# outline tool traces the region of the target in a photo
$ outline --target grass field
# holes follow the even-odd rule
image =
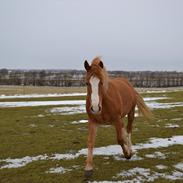
[[[85,113],[83,104],[71,104],[35,106],[21,107],[2,107],[1,105],[6,102],[37,102],[41,101],[45,103],[49,101],[70,101],[74,100],[81,101],[85,99],[85,96],[45,96],[52,93],[72,93],[85,92],[85,88],[71,88],[27,87],[23,89],[20,87],[0,87],[0,127],[0,183],[75,183],[84,181],[84,166],[86,157],[87,117]],[[91,182],[122,182],[126,183],[139,182],[158,182],[162,183],[173,182],[183,182],[183,88],[165,90],[167,89],[148,91],[150,90],[143,90],[142,96],[146,98],[159,97],[165,97],[161,99],[152,99],[149,103],[153,108],[154,119],[150,121],[146,121],[141,117],[137,117],[134,124],[132,139],[135,151],[133,158],[130,160],[125,160],[122,155],[120,147],[116,145],[116,134],[113,126],[101,126],[98,131],[97,136],[94,160],[94,173]],[[10,98],[3,98],[4,95],[13,95],[36,94],[45,94],[46,95],[40,97],[18,98],[14,97]]]

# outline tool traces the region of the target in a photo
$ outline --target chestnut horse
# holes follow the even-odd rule
[[[88,121],[88,127],[89,129],[87,146],[88,144],[88,152],[85,169],[85,176],[91,176],[93,168],[93,150],[96,136],[97,128],[100,124],[110,124],[114,125],[116,130],[117,136],[117,140],[118,144],[122,146],[123,153],[126,159],[130,159],[132,156],[132,144],[131,142],[132,124],[134,120],[135,108],[136,104],[140,113],[147,118],[151,118],[151,112],[145,104],[142,97],[140,96],[127,79],[121,78],[109,79],[107,72],[102,62],[98,56],[93,60],[91,65],[86,61],[84,62],[84,66],[87,72],[86,75],[87,92],[86,103],[86,110],[89,118]],[[123,119],[126,115],[128,116],[127,133],[123,121]]]

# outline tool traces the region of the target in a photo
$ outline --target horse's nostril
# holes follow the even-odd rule
[[[98,105],[98,107],[95,107],[91,106],[91,108],[90,108],[92,113],[96,113],[100,112],[102,108],[100,108],[102,107]]]

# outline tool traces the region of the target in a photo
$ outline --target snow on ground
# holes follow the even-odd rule
[[[74,121],[70,123],[72,124],[79,124],[88,123],[88,120],[78,120],[80,121]]]
[[[164,174],[163,173],[161,177],[166,178],[164,179],[177,180],[178,179],[183,180],[183,173],[179,171],[172,171],[172,174],[168,175]]]
[[[0,106],[1,108],[6,107],[26,107],[41,106],[58,105],[85,105],[85,100],[62,100],[58,101],[26,101],[8,102],[0,102]],[[149,98],[144,98],[145,102],[146,100],[147,105],[151,107],[152,108],[168,108],[176,106],[183,106],[183,102],[171,103],[159,103],[154,101],[157,100],[166,99],[166,97],[147,97]],[[61,113],[63,109],[65,110],[65,113],[70,110],[68,108],[62,108],[60,109]],[[59,111],[59,108],[57,108],[56,112]]]
[[[153,180],[151,176],[151,180],[149,179],[150,177],[150,171],[149,167],[148,169],[137,167],[135,168],[133,168],[126,171],[122,171],[122,172],[117,174],[117,177],[123,177],[123,178],[136,176],[139,177],[134,179],[142,182],[142,180],[143,182],[145,178],[147,181],[153,181],[154,179]]]
[[[130,160],[131,161],[138,161],[144,159],[136,154],[134,154]],[[117,154],[119,155],[115,155],[114,158],[115,160],[122,161],[126,161],[126,159],[125,158],[120,155],[122,154]]]
[[[165,173],[159,173],[154,171],[150,171],[150,169],[138,167],[136,167],[126,171],[122,171],[121,173],[117,174],[118,179],[119,177],[123,179],[126,178],[126,180],[120,181],[94,181],[89,183],[141,183],[152,182],[159,178],[162,178],[168,180],[183,180],[183,173],[178,171],[172,171],[171,174]],[[116,177],[112,177],[115,178],[116,180]],[[131,178],[134,177],[136,178]]]
[[[183,171],[183,162],[181,162],[175,165],[174,166],[175,168],[180,170]]]
[[[143,93],[165,93],[169,91],[164,90],[148,90]]]
[[[94,181],[92,182],[88,182],[91,183],[125,183],[124,181]],[[132,182],[135,183],[141,183],[139,182]],[[128,182],[125,182],[127,183],[132,183],[128,181]]]
[[[6,165],[2,165],[0,168],[0,169],[9,168],[16,168],[25,166],[29,163],[40,160],[48,160],[46,159],[53,160],[64,160],[62,159],[68,160],[78,158],[78,157],[83,155],[86,156],[87,154],[87,149],[82,149],[75,153],[58,154],[60,153],[53,154],[50,156],[45,155],[41,155],[33,157],[27,156],[26,157],[13,159],[9,158],[0,160],[0,162],[8,163]],[[174,136],[170,138],[150,138],[149,142],[133,145],[133,149],[136,150],[151,148],[155,148],[166,147],[174,145],[183,145],[183,136]],[[109,146],[94,148],[94,155],[107,156],[116,156],[116,157],[122,154],[122,151],[120,146],[118,145],[109,145]],[[141,160],[140,157],[139,157],[135,155],[134,160]],[[183,166],[181,164],[177,166],[179,167]],[[133,162],[133,157],[132,160]]]
[[[52,113],[66,115],[75,114],[84,113],[86,112],[86,108],[85,105],[78,105],[80,106],[66,107],[56,107],[51,109],[50,112]]]
[[[40,114],[37,116],[41,118],[42,117],[46,117],[42,114]]]
[[[34,162],[32,161],[45,160],[49,157],[46,155],[39,155],[34,157],[27,156],[22,158],[18,158],[14,159],[8,158],[5,160],[0,160],[0,162],[4,162],[8,163],[8,164],[1,166],[0,169],[9,168],[17,168],[25,166],[29,163]]]
[[[146,103],[148,107],[149,107],[153,109],[167,109],[175,107],[182,107],[183,106],[183,102],[179,102],[169,103],[163,103],[153,102],[150,102]]]
[[[174,118],[170,120],[174,121],[179,121],[183,120],[183,118]]]
[[[64,100],[62,101],[35,101],[19,102],[0,102],[0,107],[25,107],[40,106],[58,105],[83,105],[85,104],[85,100]]]
[[[156,168],[160,170],[167,169],[168,167],[164,165],[163,165],[159,164],[161,165],[156,165]]]
[[[72,169],[66,169],[62,167],[58,167],[54,168],[50,168],[49,171],[45,172],[48,173],[52,173],[63,174],[69,171],[72,171]]]
[[[38,126],[35,124],[30,124],[29,126],[33,128]]]
[[[177,124],[173,124],[169,123],[165,125],[165,128],[176,128],[181,127]]]
[[[121,181],[124,183],[128,183],[126,182],[133,183],[131,182],[135,183],[138,182],[140,183],[145,182],[151,182],[159,178],[161,178],[173,180],[178,180],[176,179],[182,180],[183,178],[183,173],[179,171],[172,171],[171,174],[164,173],[160,173],[153,171],[152,171],[148,168],[146,168],[136,167],[131,169],[123,171],[120,173],[118,173],[116,177],[119,178],[119,177],[126,178],[130,178],[130,180]],[[134,177],[136,178],[131,178]]]
[[[53,97],[59,97],[74,96],[84,96],[87,94],[85,93],[70,93],[60,94],[57,93],[53,94],[38,94],[22,95],[0,95],[0,99],[10,99],[25,98],[38,98]]]
[[[148,90],[144,89],[140,90],[140,93],[166,93],[175,92],[182,91],[182,87],[177,87],[179,88],[160,88],[162,89],[156,88]]]
[[[168,99],[168,97],[147,97],[143,98],[145,102],[159,100]]]
[[[149,143],[139,144],[135,145],[134,148],[136,150],[140,149],[155,148],[166,147],[171,146],[176,144],[179,145],[183,145],[183,134],[181,137],[181,135],[179,136],[174,136],[170,138],[150,138]]]
[[[62,101],[33,101],[15,102],[0,102],[0,108],[17,107],[28,107],[39,106],[43,106],[66,105],[77,105],[79,106],[67,107],[60,107],[54,108],[50,110],[53,113],[57,113],[69,115],[70,114],[85,113],[85,100],[66,100]],[[167,103],[159,103],[153,100],[160,100],[166,98],[164,97],[153,97],[151,98],[144,98],[144,99],[149,107],[153,109],[163,109],[175,107],[179,106],[183,106],[183,102]],[[138,116],[137,113],[136,116]]]
[[[166,156],[162,153],[157,151],[152,154],[146,154],[145,157],[150,158],[155,158],[162,159],[166,159]]]
[[[78,105],[80,106],[68,107],[59,107],[51,109],[51,112],[54,113],[68,114],[84,113],[85,111],[85,100],[65,100],[63,101],[29,101],[19,102],[21,101],[15,102],[0,102],[0,106],[1,108],[6,107],[20,107],[37,106],[62,105]],[[147,97],[149,98],[144,98],[144,99],[149,107],[152,108],[156,109],[161,108],[170,108],[178,106],[183,106],[183,102],[167,103],[159,103],[154,101],[157,100],[166,99],[166,97]]]

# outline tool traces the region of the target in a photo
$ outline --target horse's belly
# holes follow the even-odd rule
[[[93,116],[93,117],[98,124],[104,124],[109,125],[113,123],[113,121],[110,115],[111,114],[106,113],[102,111],[103,112],[99,115]]]

